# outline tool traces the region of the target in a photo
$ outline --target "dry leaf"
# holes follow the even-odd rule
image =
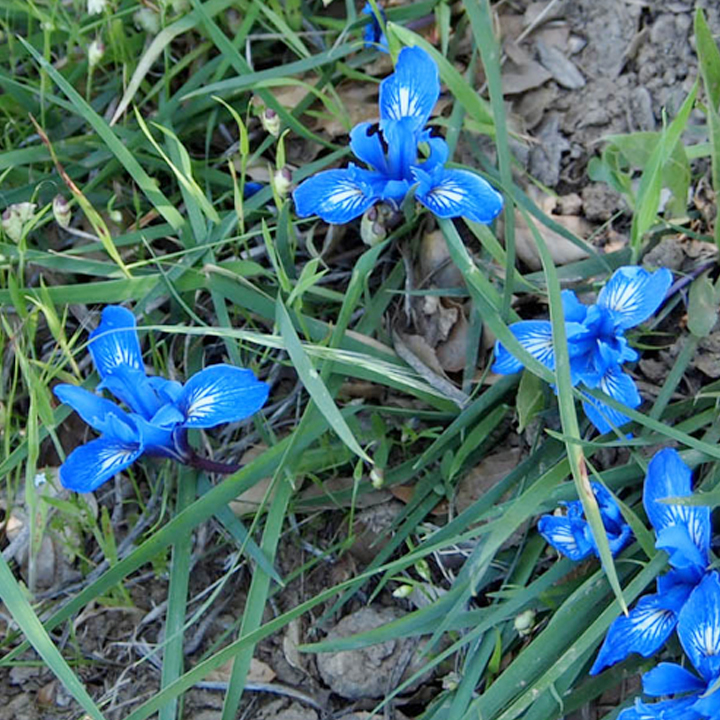
[[[276,674],[270,666],[263,662],[253,657],[250,666],[247,676],[246,682],[251,683],[260,683],[269,684],[276,678]],[[233,660],[231,659],[221,666],[207,674],[205,679],[210,682],[216,682],[225,683],[229,682],[232,672]]]
[[[519,448],[508,448],[487,456],[459,481],[455,497],[455,504],[458,512],[463,512],[478,500],[516,468],[520,461],[521,455]]]
[[[395,485],[389,488],[393,495],[399,500],[406,504],[409,504],[413,497],[415,492],[415,485]],[[448,505],[447,500],[444,499],[439,501],[437,505],[430,511],[432,515],[438,516],[447,515],[448,511]]]
[[[440,343],[436,349],[436,354],[441,367],[447,372],[459,372],[464,369],[468,350],[468,335],[470,326],[465,316],[465,313],[461,310],[458,314],[457,321],[452,328],[446,340]]]
[[[306,672],[305,660],[306,656],[299,652],[298,648],[302,643],[302,625],[300,620],[296,618],[290,621],[285,630],[283,641],[283,652],[288,663],[294,668],[303,672]]]
[[[321,483],[310,485],[300,493],[298,500],[298,507],[311,507],[315,510],[326,509],[332,509],[353,504],[357,507],[362,508],[370,507],[387,502],[391,496],[389,490],[376,490],[358,493],[353,502],[351,493],[355,480],[351,477],[336,477],[325,480]],[[309,501],[316,501],[322,498],[326,498],[326,502],[320,503],[314,502],[309,506]],[[345,501],[339,497],[340,493],[347,493]]]
[[[555,265],[563,265],[584,259],[589,256],[585,250],[575,245],[563,236],[535,221],[535,227],[544,239]],[[532,270],[540,270],[542,266],[538,249],[533,234],[524,219],[521,213],[516,211],[516,249],[518,258]],[[557,198],[548,196],[538,197],[538,191],[529,191],[529,195],[534,196],[535,201],[546,214],[551,215],[553,219],[579,238],[584,239],[591,234],[592,229],[589,223],[582,217],[578,215],[559,215],[552,214],[558,204]]]
[[[459,288],[464,287],[464,281],[461,273],[452,261],[446,241],[441,231],[437,230],[423,234],[419,251],[420,286],[424,286],[428,281],[441,288]]]
[[[234,500],[229,503],[231,510],[238,516],[242,516],[256,513],[265,499],[272,480],[271,476],[260,480],[253,486],[241,494]],[[267,446],[260,444],[248,449],[242,456],[240,460],[240,465],[246,465],[258,457],[267,450]],[[272,501],[276,489],[273,489],[266,501],[266,504]]]

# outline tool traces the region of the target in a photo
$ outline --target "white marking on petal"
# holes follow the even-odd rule
[[[130,462],[137,451],[136,447],[121,445],[111,445],[101,449],[98,453],[99,467],[97,471],[98,475],[108,473]]]
[[[538,334],[534,336],[530,335],[524,335],[520,341],[524,348],[538,360],[544,362],[553,356],[553,344],[551,335]]]
[[[431,189],[427,197],[428,200],[435,203],[440,208],[446,210],[454,210],[458,205],[466,200],[467,194],[465,189],[457,183],[451,180],[446,180],[441,184]]]
[[[217,404],[222,393],[217,384],[213,384],[200,388],[190,400],[186,415],[187,418],[202,419],[211,413]]]
[[[326,198],[324,203],[326,207],[335,206],[339,206],[347,210],[355,208],[362,204],[365,201],[366,197],[362,189],[349,183],[345,182],[338,185]]]
[[[635,620],[633,624],[633,630],[643,635],[647,633],[653,635],[657,633],[663,627],[665,623],[674,619],[674,614],[668,610],[661,610],[649,608],[638,609]]]
[[[618,283],[615,288],[607,303],[607,307],[617,312],[627,313],[635,311],[639,306],[641,298],[640,284],[639,279],[624,283]]]
[[[706,657],[711,657],[720,654],[720,626],[716,617],[716,622],[707,622],[693,629],[690,634],[690,641],[697,649],[698,653]]]

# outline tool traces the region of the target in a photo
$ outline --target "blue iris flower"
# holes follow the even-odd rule
[[[599,557],[599,553],[589,525],[585,519],[582,504],[579,500],[562,503],[566,509],[565,516],[547,515],[540,518],[538,525],[538,530],[548,543],[562,554],[574,561],[582,560],[592,552]],[[599,483],[593,482],[591,486],[597,502],[612,554],[618,553],[628,542],[632,534],[630,526],[625,522],[617,502],[610,492]]]
[[[678,624],[678,619],[691,594],[706,575],[709,559],[711,529],[709,507],[668,504],[660,501],[672,497],[686,497],[692,495],[691,471],[674,449],[665,449],[656,453],[649,464],[643,492],[643,501],[647,516],[656,533],[656,547],[667,552],[672,570],[657,579],[657,593],[642,597],[627,616],[622,615],[613,622],[590,672],[595,675],[605,668],[623,660],[633,651],[648,658],[662,646]]]
[[[634,707],[623,710],[617,720],[697,720],[720,717],[720,691],[708,692],[720,677],[720,579],[716,571],[707,574],[693,591],[679,614],[677,630],[682,647],[698,674],[694,674],[678,664],[663,662],[643,676],[643,690],[645,694],[654,697],[678,695],[682,696],[652,704],[644,703],[638,697]]]
[[[184,386],[177,382],[145,375],[134,315],[124,307],[108,306],[103,310],[101,324],[90,334],[89,351],[102,381],[97,389],[106,389],[130,409],[130,413],[110,401],[75,385],[61,384],[53,389],[60,402],[72,407],[84,421],[100,433],[101,437],[75,449],[60,468],[60,480],[64,487],[77,492],[90,492],[130,465],[143,454],[171,458],[184,464],[192,460],[193,454],[187,440],[187,430],[212,428],[220,424],[242,420],[259,410],[268,398],[269,386],[257,380],[250,370],[222,364],[210,366],[194,375]]]
[[[388,41],[374,12],[370,3],[367,1],[361,12],[371,17],[370,22],[365,25],[363,29],[364,48],[376,48],[384,52],[388,53]],[[378,1],[377,6],[384,22],[386,20],[386,16],[382,6]]]
[[[361,215],[377,202],[383,201],[398,209],[413,186],[416,199],[437,216],[443,218],[465,217],[481,223],[489,223],[502,211],[503,197],[479,176],[469,171],[445,168],[449,153],[446,142],[425,127],[440,92],[438,69],[431,57],[420,47],[406,48],[400,52],[395,72],[380,83],[380,124],[367,122],[358,125],[350,132],[350,145],[356,157],[372,169],[364,169],[352,163],[346,168],[323,171],[305,180],[293,193],[297,213],[301,218],[317,214],[328,223],[343,224]],[[425,160],[418,160],[419,144],[427,146],[428,155]]]
[[[572,290],[563,290],[562,297],[573,385],[581,384],[588,388],[599,389],[612,398],[633,409],[642,404],[635,382],[620,368],[625,362],[636,360],[640,355],[628,346],[625,331],[642,323],[655,313],[664,300],[672,281],[672,273],[664,267],[652,273],[640,267],[628,266],[617,269],[599,294],[596,305],[584,306]],[[546,367],[554,371],[555,358],[551,322],[534,320],[514,323],[509,328],[523,347]],[[587,395],[583,407],[590,421],[600,432],[605,433],[628,422],[629,418],[624,414]],[[520,371],[524,366],[499,341],[495,347],[496,359],[492,369],[498,374],[510,374]]]

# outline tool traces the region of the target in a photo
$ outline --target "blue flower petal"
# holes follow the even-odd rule
[[[307,179],[294,190],[293,197],[298,216],[305,217],[316,214],[328,223],[343,224],[363,214],[378,198],[367,172],[355,167],[323,171]]]
[[[720,691],[716,690],[709,695],[702,697],[702,696],[692,705],[692,709],[700,714],[703,718],[711,718],[715,720],[720,717]]]
[[[264,188],[264,185],[261,183],[246,180],[243,186],[243,198],[248,199],[259,192]]]
[[[674,449],[666,448],[656,453],[649,464],[644,486],[643,502],[648,517],[658,536],[662,535],[667,549],[681,550],[676,537],[673,549],[673,537],[663,533],[668,527],[677,526],[685,528],[693,544],[699,550],[702,570],[707,566],[711,532],[710,519],[710,509],[706,507],[668,504],[659,501],[671,497],[685,497],[692,494],[691,471]],[[671,553],[671,563],[678,568],[694,564],[696,555],[683,559],[680,554]]]
[[[678,569],[698,567],[703,569],[707,564],[707,558],[694,543],[686,526],[677,524],[663,528],[657,535],[656,548],[667,552],[669,556],[669,564]]]
[[[80,387],[67,384],[56,385],[53,391],[57,398],[63,403],[68,405],[79,414],[83,421],[99,432],[104,433],[108,431],[108,417],[115,417],[123,423],[128,425],[128,416],[125,412],[110,401],[96,395]]]
[[[624,524],[624,520],[618,504],[614,496],[600,483],[593,481],[591,487],[598,504],[599,509],[605,525],[609,525],[614,526]]]
[[[408,180],[412,179],[411,169],[417,160],[418,144],[418,138],[413,126],[413,118],[402,118],[398,120],[388,120],[383,125],[382,133],[387,146],[387,158],[388,178]]]
[[[366,3],[362,10],[362,13],[371,16],[371,21],[363,27],[363,32],[364,48],[370,48],[376,47],[383,52],[387,52],[388,41],[382,30],[381,26],[369,2]],[[378,9],[384,21],[386,21],[386,16],[383,7],[378,3]]]
[[[580,561],[589,555],[593,550],[593,545],[589,538],[588,527],[586,521],[567,517],[562,517],[551,515],[545,515],[538,521],[538,530],[544,539],[561,554],[574,561]]]
[[[622,615],[611,624],[606,637],[590,672],[593,675],[612,665],[625,659],[633,652],[638,653],[644,657],[648,657],[655,653],[665,642],[677,624],[677,614],[666,608],[660,595],[649,595],[641,598],[633,609],[631,609],[628,616]]]
[[[426,160],[419,165],[418,167],[428,173],[432,172],[436,167],[445,165],[449,157],[449,148],[445,139],[439,136],[434,136],[432,128],[421,132],[419,140],[427,144],[429,148],[429,154]]]
[[[599,294],[597,304],[611,311],[619,328],[626,329],[638,325],[654,314],[663,301],[672,282],[672,274],[667,268],[662,268],[653,273],[636,266],[618,268]]]
[[[350,145],[353,152],[357,158],[366,163],[376,170],[387,175],[388,170],[385,152],[377,123],[365,122],[357,125],[353,128],[350,134]]]
[[[188,450],[186,442],[187,431],[180,424],[184,419],[184,415],[175,408],[177,415],[173,415],[172,419],[163,417],[167,413],[163,408],[158,414],[159,424],[150,422],[139,416],[134,417],[145,453],[150,455],[168,458],[181,462],[186,462]]]
[[[617,366],[608,370],[600,379],[598,388],[615,400],[633,409],[639,406],[642,401],[634,381]],[[629,421],[628,417],[622,413],[593,398],[588,397],[583,405],[586,415],[593,425],[602,433],[610,432],[614,427],[619,428]]]
[[[416,190],[416,198],[436,216],[442,218],[453,218],[462,216],[479,223],[491,223],[501,211],[503,206],[503,197],[488,183],[478,175],[464,170],[442,168],[438,167],[431,173],[424,172],[421,168],[415,167],[412,172],[419,184]]]
[[[103,311],[100,325],[90,335],[90,340],[88,348],[99,374],[103,379],[119,367],[128,367],[144,372],[141,349],[136,329],[136,323],[134,315],[128,310],[119,306],[107,306]]]
[[[570,322],[583,323],[586,318],[588,307],[581,303],[574,291],[570,290],[563,290],[561,294],[564,318],[566,322]]]
[[[702,716],[695,711],[692,706],[696,699],[696,694],[688,698],[672,699],[650,704],[643,703],[640,699],[636,699],[634,707],[623,710],[618,716],[617,720],[702,720]]]
[[[91,492],[118,473],[125,469],[143,454],[143,447],[139,442],[135,443],[122,442],[112,438],[102,437],[77,448],[71,453],[60,469],[60,479],[63,486],[68,489],[77,492]]]
[[[682,647],[701,676],[708,682],[717,677],[720,672],[720,580],[716,571],[706,575],[690,596],[680,613],[678,624],[678,634]]]
[[[384,183],[378,194],[380,199],[389,203],[397,209],[402,203],[411,187],[409,182],[404,180],[389,180]]]
[[[128,366],[118,366],[102,380],[97,389],[106,389],[129,407],[136,413],[147,420],[151,419],[163,404],[149,379],[144,372]]]
[[[172,428],[185,422],[185,416],[174,404],[166,404],[168,405],[163,405],[153,417],[150,422],[154,425],[161,428]]]
[[[266,383],[257,380],[252,371],[223,364],[208,367],[195,375],[186,383],[182,394],[178,402],[178,406],[185,416],[184,428],[210,428],[223,423],[239,421],[248,417],[260,409],[268,399],[269,387]]]
[[[394,73],[381,82],[379,101],[381,122],[409,117],[413,119],[413,126],[417,131],[425,126],[438,99],[440,90],[437,65],[427,52],[418,47],[406,47],[401,50]]]
[[[643,692],[653,697],[659,697],[695,691],[701,691],[705,689],[706,683],[688,670],[674,663],[663,662],[642,676]]]
[[[147,378],[148,383],[163,403],[167,404],[176,402],[182,393],[182,384],[176,381],[171,381],[159,376],[151,376]]]
[[[548,321],[522,321],[512,324],[509,329],[524,348],[534,357],[549,369],[554,370],[554,349],[552,339],[552,324]],[[496,360],[492,367],[493,372],[501,374],[512,374],[522,369],[524,365],[512,355],[501,343],[497,342],[495,348]]]

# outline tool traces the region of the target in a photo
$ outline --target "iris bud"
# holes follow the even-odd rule
[[[3,230],[12,241],[19,242],[23,235],[25,225],[31,220],[37,207],[36,203],[24,202],[11,204],[3,213],[1,223]]]
[[[280,134],[280,118],[276,111],[271,108],[266,108],[261,115],[261,121],[264,129],[271,135],[277,138]]]
[[[104,56],[105,50],[105,46],[103,42],[97,39],[88,46],[87,56],[89,65],[92,68],[98,65]]]
[[[292,185],[292,173],[289,168],[283,167],[276,171],[274,176],[273,183],[276,191],[279,197],[285,198],[288,194]]]
[[[393,597],[401,599],[406,598],[412,593],[414,589],[412,585],[406,584],[401,585],[393,591]]]
[[[54,217],[57,223],[61,228],[66,229],[69,227],[72,217],[69,204],[62,195],[58,194],[53,200],[52,208]]]
[[[87,11],[89,15],[99,14],[103,12],[107,4],[107,0],[88,0],[87,5]]]
[[[360,232],[363,242],[367,245],[371,247],[383,241],[387,235],[387,230],[382,220],[381,214],[376,206],[372,206],[362,216]]]
[[[535,625],[536,611],[529,609],[519,614],[515,617],[514,624],[515,629],[521,637],[525,637],[531,633]]]

